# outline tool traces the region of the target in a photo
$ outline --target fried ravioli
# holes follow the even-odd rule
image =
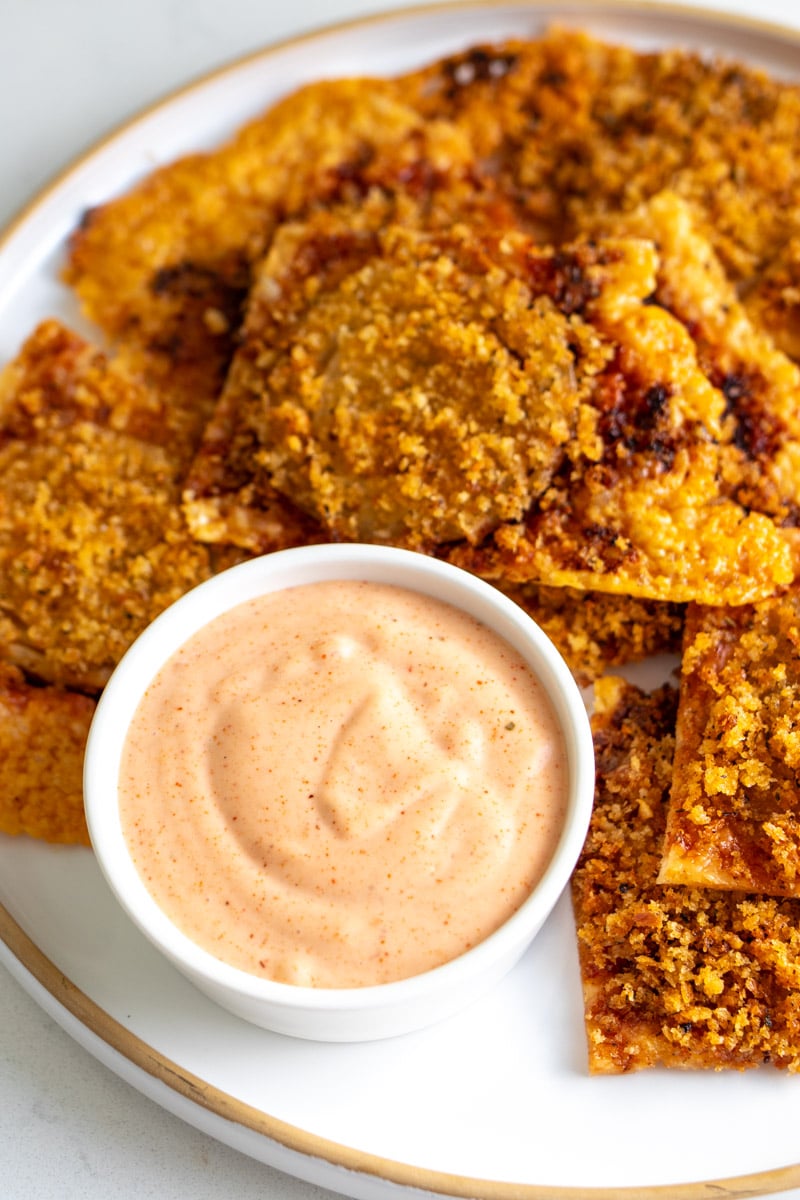
[[[739,298],[709,240],[698,231],[696,216],[688,204],[673,193],[667,192],[655,196],[636,212],[607,222],[607,231],[617,236],[650,236],[659,251],[659,267],[654,299],[679,319],[690,334],[696,348],[699,366],[725,399],[725,422],[728,428],[720,466],[726,490],[744,508],[766,513],[781,526],[795,528],[800,522],[800,369],[775,343],[770,332],[755,323]]]
[[[800,235],[788,239],[779,247],[775,256],[765,265],[764,269],[747,281],[743,291],[742,301],[750,317],[756,325],[768,331],[777,346],[795,361],[800,361]]]
[[[406,81],[414,103],[432,117],[449,120],[471,138],[477,155],[521,202],[543,237],[558,243],[591,230],[599,217],[631,211],[667,187],[691,203],[702,220],[701,232],[708,237],[731,279],[738,284],[758,276],[800,229],[800,168],[796,148],[800,133],[800,88],[744,64],[670,47],[649,52],[608,44],[582,32],[556,27],[539,39],[473,47],[432,64]]]
[[[598,463],[572,455],[572,469],[529,515],[525,530],[500,530],[497,546],[487,546],[485,566],[470,553],[458,557],[464,564],[521,578],[526,571],[543,581],[678,601],[704,598],[711,604],[736,604],[775,592],[791,580],[796,566],[796,528],[800,519],[800,370],[747,314],[708,239],[699,232],[691,206],[672,192],[662,192],[628,215],[611,217],[601,227],[603,234],[651,239],[657,250],[656,282],[648,309],[613,324],[620,348],[612,388],[596,390],[603,450]],[[680,321],[685,335],[668,318]]]
[[[0,662],[0,834],[26,835],[50,842],[89,845],[89,838],[84,815],[82,785],[83,755],[95,704],[88,696],[51,687],[31,687],[16,668]]]
[[[686,1069],[747,1069],[767,1064],[794,1072],[800,1070],[800,906],[797,901],[698,888],[665,886],[657,883],[675,741],[677,690],[666,686],[649,696],[621,680],[608,677],[597,687],[593,725],[597,770],[595,806],[588,837],[573,877],[572,891],[578,934],[590,1071],[595,1074],[616,1074],[660,1065]]]
[[[752,471],[728,395],[713,383],[686,326],[653,298],[660,259],[645,238],[591,240],[553,249],[540,247],[513,227],[493,235],[485,228],[457,224],[446,232],[370,221],[358,206],[344,213],[324,211],[281,228],[254,284],[238,350],[218,410],[185,488],[187,518],[197,537],[237,539],[250,550],[275,549],[272,508],[257,501],[278,491],[332,538],[382,541],[442,555],[492,580],[602,591],[666,602],[744,603],[773,593],[791,580],[797,563],[794,541],[777,527],[793,513],[776,486],[754,487],[761,475],[790,485],[797,443],[790,437],[759,443],[758,463]],[[782,355],[778,369],[797,369]]]
[[[796,586],[783,595],[751,606],[729,609],[690,607],[687,615],[677,727],[677,745],[660,882],[753,891],[782,896],[800,895],[800,594]]]
[[[743,66],[672,49],[645,54],[556,28],[540,39],[474,47],[393,79],[345,79],[311,84],[280,101],[217,149],[158,168],[124,195],[90,211],[73,238],[66,276],[92,318],[114,339],[135,347],[140,361],[163,385],[215,398],[229,358],[252,267],[262,255],[277,224],[371,181],[414,192],[450,174],[459,186],[477,178],[490,179],[540,241],[562,242],[591,231],[599,218],[629,211],[667,187],[691,202],[734,283],[748,285],[780,257],[787,241],[800,235],[800,174],[795,149],[800,132],[800,89]]]
[[[203,492],[216,511],[246,509],[252,487],[273,486],[317,521],[334,538],[389,542],[431,552],[459,538],[474,544],[503,522],[516,522],[551,481],[582,419],[594,376],[604,367],[613,351],[573,309],[581,299],[591,305],[625,306],[630,288],[648,291],[647,255],[638,243],[580,247],[559,253],[540,249],[513,229],[499,235],[459,224],[445,233],[395,225],[374,229],[323,214],[281,230],[253,288],[242,338],[211,433],[211,443],[251,445],[250,473],[242,498],[225,496],[220,478],[204,477],[205,447],[187,484],[187,516],[198,537],[209,523]],[[216,526],[227,540],[252,524],[245,514]],[[228,439],[217,437],[217,427],[227,427]]]
[[[450,125],[426,120],[404,103],[396,81],[351,79],[313,83],[282,99],[216,150],[187,156],[148,175],[123,195],[89,211],[72,237],[65,278],[76,292],[87,315],[131,358],[136,370],[196,414],[201,428],[218,396],[232,352],[254,264],[261,258],[278,223],[316,202],[325,203],[378,181],[388,188],[420,194],[441,176],[452,177],[454,191],[473,175],[471,151],[462,134]]]
[[[209,552],[189,538],[179,507],[180,464],[159,441],[172,439],[159,402],[108,363],[105,356],[54,320],[41,324],[0,377],[0,656],[42,681],[93,691],[100,688],[130,642],[164,607],[213,572]]]
[[[456,547],[451,557],[460,565],[491,579],[520,583],[529,582],[622,594],[674,603],[696,600],[716,604],[740,604],[772,595],[792,581],[796,570],[797,544],[794,532],[782,530],[770,511],[753,510],[753,496],[739,497],[740,471],[729,478],[725,468],[741,461],[727,397],[708,379],[689,331],[674,315],[649,297],[619,313],[598,313],[594,321],[615,351],[611,364],[595,379],[592,396],[593,421],[584,423],[552,484],[518,524],[502,526],[479,547]]]

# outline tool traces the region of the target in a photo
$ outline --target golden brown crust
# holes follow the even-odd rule
[[[659,265],[654,298],[681,321],[691,336],[701,370],[724,397],[725,446],[720,458],[725,492],[745,508],[765,513],[781,526],[795,528],[800,521],[800,368],[775,344],[770,326],[758,326],[740,300],[708,238],[700,233],[696,212],[674,192],[661,192],[632,213],[605,220],[605,228],[616,236],[651,237],[658,249]]]
[[[696,600],[719,604],[739,604],[773,594],[793,580],[797,565],[794,535],[784,534],[771,516],[740,502],[726,476],[736,427],[727,419],[725,394],[712,385],[698,361],[696,348],[685,326],[657,303],[643,303],[615,317],[597,319],[601,329],[617,351],[609,367],[597,377],[592,399],[595,420],[568,451],[563,470],[519,525],[503,527],[477,549],[458,547],[453,561],[489,578],[531,581],[677,602]]]
[[[743,303],[754,323],[761,328],[768,331],[777,346],[787,355],[796,361],[800,361],[800,235],[787,239],[777,250],[776,254],[761,271],[748,280],[744,288]]]
[[[281,229],[253,287],[242,338],[212,430],[227,421],[234,443],[254,446],[246,488],[273,486],[302,508],[334,538],[390,542],[429,551],[462,537],[473,543],[502,522],[516,522],[552,478],[579,423],[592,381],[612,352],[573,308],[579,303],[622,303],[639,248],[585,246],[556,253],[538,249],[514,229],[490,233],[461,223],[445,233],[392,224],[376,228],[359,208],[350,213],[325,213]],[[201,471],[211,458],[205,445],[187,484],[187,513],[190,521],[205,493],[224,499],[223,469],[201,481]],[[235,495],[227,502],[240,512],[246,505]]]
[[[52,320],[39,326],[0,377],[0,656],[44,681],[91,690],[100,688],[130,642],[162,609],[213,571],[209,552],[189,538],[179,507],[180,460],[158,442],[172,437],[158,401],[121,373],[77,335]]]
[[[666,686],[649,696],[621,680],[608,677],[597,686],[597,708],[593,721],[597,769],[595,806],[588,838],[574,875],[572,889],[578,933],[590,1070],[594,1073],[620,1073],[659,1065],[687,1069],[753,1068],[763,1064],[800,1071],[800,906],[797,901],[657,884],[657,877],[672,768],[677,691]]]
[[[524,530],[502,532],[497,544],[484,547],[485,563],[475,566],[520,576],[526,571],[555,582],[675,599],[698,599],[702,590],[720,595],[716,603],[738,604],[745,599],[734,579],[713,577],[720,564],[742,552],[741,571],[763,579],[765,591],[790,581],[796,569],[796,531],[800,510],[800,370],[748,316],[709,241],[699,233],[693,210],[673,192],[662,192],[629,214],[608,216],[600,228],[617,237],[651,238],[658,252],[655,284],[647,312],[618,321],[619,363],[626,363],[628,379],[621,373],[597,396],[603,449],[599,463],[574,461],[569,473],[529,515]],[[772,570],[775,537],[784,539],[787,570]],[[663,314],[676,317],[685,332],[680,334]],[[466,554],[459,561],[473,566],[474,555]],[[564,551],[574,546],[573,562]],[[589,582],[593,568],[599,581]],[[751,599],[760,598],[756,584]]]
[[[82,785],[83,753],[95,705],[90,697],[50,687],[31,687],[14,667],[0,663],[0,832],[11,835],[26,835],[52,842],[89,845],[89,838],[84,815]]]
[[[247,124],[217,150],[188,156],[150,173],[126,194],[88,212],[72,239],[65,278],[76,292],[88,316],[117,344],[135,357],[136,367],[159,387],[182,402],[193,401],[205,418],[217,397],[231,356],[254,264],[260,259],[278,222],[316,202],[329,204],[352,192],[362,193],[377,179],[388,188],[414,195],[430,190],[442,174],[454,192],[472,173],[472,154],[464,136],[452,125],[427,120],[405,103],[396,80],[344,79],[313,83],[288,96]]]
[[[698,233],[720,258],[720,274],[745,285],[776,258],[799,220],[800,178],[793,149],[800,126],[800,91],[755,71],[678,51],[643,54],[556,29],[537,41],[478,47],[393,80],[345,80],[311,85],[288,97],[213,153],[194,156],[157,171],[129,194],[95,212],[74,239],[68,275],[88,308],[157,387],[187,391],[206,413],[229,362],[239,308],[260,255],[285,221],[344,204],[358,212],[376,191],[394,209],[394,223],[439,228],[459,215],[472,222],[483,207],[505,209],[504,218],[559,243],[593,231],[668,189],[691,209]],[[774,523],[795,525],[800,460],[795,432],[783,437],[787,405],[774,418],[777,373],[785,396],[794,387],[780,364],[764,373],[765,346],[752,343],[746,361],[721,361],[719,340],[680,341],[656,313],[608,316],[607,336],[619,351],[598,398],[602,446],[589,419],[568,455],[570,466],[520,525],[501,529],[496,543],[464,552],[463,565],[495,576],[679,602],[744,603],[785,586],[797,567],[795,547],[775,532]],[[187,513],[198,536],[210,541],[232,535],[248,550],[280,547],[306,538],[372,536],[370,491],[351,495],[352,472],[334,481],[316,444],[306,465],[297,462],[309,445],[266,447],[238,422],[230,394],[218,409],[190,482]],[[427,546],[466,533],[474,542],[491,523],[475,512],[462,526],[400,531],[400,539]],[[691,377],[695,350],[714,390],[703,397]],[[428,493],[432,506],[443,498],[426,477],[402,483]],[[396,530],[396,502],[375,526]],[[287,444],[302,412],[287,415]],[[650,422],[650,446],[642,446],[642,422]]]
[[[703,229],[736,284],[757,275],[800,230],[800,164],[795,150],[800,133],[800,89],[755,68],[676,47],[644,53],[630,47],[606,44],[586,34],[556,26],[540,39],[474,47],[433,64],[407,81],[415,102],[425,113],[450,120],[472,140],[480,161],[487,163],[550,240],[561,242],[593,227],[598,218],[631,210],[667,187],[689,200],[700,216]]]
[[[800,896],[800,593],[796,587],[780,597],[736,610],[689,606],[684,643],[675,763],[660,882],[761,892],[781,896]]]
[[[160,372],[189,370],[199,355],[208,384],[224,370],[251,267],[266,247],[276,222],[379,179],[412,191],[428,187],[435,176],[454,172],[462,181],[490,176],[540,240],[565,241],[593,228],[598,219],[630,210],[668,186],[690,201],[727,272],[737,284],[758,278],[800,231],[800,175],[795,148],[800,132],[800,91],[756,70],[675,49],[646,54],[559,28],[534,41],[475,47],[397,79],[350,79],[315,83],[280,101],[214,152],[193,155],[155,171],[124,196],[90,212],[74,236],[67,276],[91,315],[112,337],[136,342]]]
[[[571,588],[555,588],[530,584],[515,585],[499,583],[500,589],[530,614],[555,644],[580,684],[584,687],[601,676],[610,668],[638,662],[652,655],[679,653],[683,626],[684,606],[596,592],[584,592]]]
[[[118,366],[55,327],[39,332],[3,378],[0,417],[0,653],[40,677],[95,690],[129,639],[165,603],[214,568],[209,554],[234,555],[334,537],[383,537],[449,557],[535,604],[579,674],[645,653],[673,635],[680,604],[701,601],[736,606],[774,594],[789,584],[798,566],[799,448],[796,369],[763,332],[781,308],[776,331],[790,355],[796,241],[800,239],[800,90],[736,65],[677,51],[643,54],[559,29],[535,41],[474,48],[394,80],[343,80],[306,86],[234,135],[224,147],[159,169],[125,195],[90,213],[72,239],[67,277],[90,316],[114,343]],[[385,302],[376,345],[384,359],[356,355],[356,371],[342,372],[341,316],[355,326],[351,344],[361,351],[368,345],[366,294]],[[410,297],[425,318],[410,359],[408,390],[399,387],[403,322]],[[356,383],[356,399],[320,416],[317,389]],[[596,244],[628,246],[616,263],[617,287],[591,274],[606,251]],[[530,320],[515,322],[511,296],[529,288],[538,332],[532,349]],[[190,537],[175,499],[184,470],[203,437],[185,495]],[[455,305],[437,305],[444,271],[464,282]],[[229,372],[246,300],[252,317],[234,370]],[[550,406],[545,414],[516,387],[534,380]],[[441,428],[410,402],[432,391]],[[532,429],[509,434],[510,396]],[[409,246],[438,248],[412,272]],[[525,272],[515,247],[534,239]],[[518,255],[501,287],[495,270]],[[434,379],[423,350],[446,368]],[[556,361],[545,387],[543,363]]]
[[[248,549],[273,550],[274,524],[252,499],[280,492],[333,538],[385,541],[443,555],[485,577],[632,595],[668,602],[741,603],[768,595],[791,580],[796,566],[793,547],[748,489],[744,504],[735,494],[733,465],[742,457],[723,391],[709,383],[685,326],[652,300],[658,259],[643,239],[586,241],[551,251],[511,228],[497,234],[459,224],[447,233],[379,224],[358,207],[282,226],[251,293],[242,339],[215,418],[189,479],[185,495],[188,521],[199,537],[243,540]],[[230,448],[235,446],[236,474],[230,471]]]

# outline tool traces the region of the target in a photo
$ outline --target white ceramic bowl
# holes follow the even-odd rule
[[[99,702],[87,745],[84,777],[86,814],[93,846],[102,871],[121,906],[148,939],[193,983],[221,1006],[249,1022],[288,1035],[329,1041],[362,1041],[404,1033],[447,1017],[502,978],[523,954],[553,908],[568,881],[584,841],[593,802],[594,761],[589,722],[581,694],[560,654],[534,621],[496,589],[469,574],[421,554],[384,547],[358,544],[314,546],[275,553],[239,565],[200,585],[169,608],[137,639],[114,672]],[[128,727],[146,687],[175,650],[208,622],[238,604],[276,590],[332,579],[353,579],[392,584],[435,597],[465,611],[494,630],[522,655],[545,689],[564,734],[568,764],[568,801],[566,819],[555,853],[534,891],[502,926],[476,946],[450,962],[405,980],[357,988],[313,988],[269,981],[220,961],[183,934],[156,904],[133,863],[121,826],[117,792],[121,756]]]

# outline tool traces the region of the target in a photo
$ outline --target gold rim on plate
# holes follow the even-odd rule
[[[352,1148],[308,1132],[248,1104],[190,1073],[126,1028],[79,988],[42,951],[0,902],[0,939],[25,972],[15,976],[24,988],[26,972],[50,995],[56,1004],[143,1075],[162,1084],[190,1104],[253,1133],[294,1154],[375,1180],[444,1196],[480,1200],[719,1200],[720,1195],[732,1200],[776,1193],[800,1186],[800,1163],[733,1177],[675,1184],[613,1187],[585,1187],[524,1184],[468,1177],[415,1166]],[[124,121],[57,173],[20,211],[0,235],[0,253],[42,205],[88,162],[144,120],[251,64],[265,61],[323,37],[419,17],[498,8],[528,12],[533,18],[557,11],[560,19],[578,22],[595,17],[645,16],[665,26],[681,20],[695,26],[762,37],[785,49],[800,51],[800,31],[758,18],[690,5],[631,0],[548,0],[458,0],[448,3],[421,4],[350,19],[287,38],[238,57],[165,94]],[[336,1182],[320,1180],[321,1186],[336,1187]]]

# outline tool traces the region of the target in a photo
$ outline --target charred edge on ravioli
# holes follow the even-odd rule
[[[149,286],[153,296],[178,306],[175,325],[165,339],[152,339],[151,349],[165,353],[177,362],[192,357],[199,325],[204,335],[231,340],[241,322],[251,280],[249,264],[241,256],[232,256],[227,260],[214,265],[185,260],[160,268],[151,278]]]
[[[774,457],[786,436],[785,426],[770,410],[764,402],[765,382],[762,376],[756,371],[745,368],[722,375],[718,374],[711,381],[722,391],[726,402],[726,412],[735,422],[734,443],[751,461],[761,461]]]
[[[444,94],[448,100],[455,100],[467,89],[476,84],[497,81],[506,77],[516,69],[520,57],[515,52],[482,47],[475,47],[462,54],[443,60],[440,68],[445,84]]]
[[[389,198],[401,193],[419,202],[443,190],[452,182],[453,170],[436,165],[425,153],[422,131],[412,131],[407,141],[418,148],[418,153],[411,154],[407,160],[383,167],[376,167],[377,153],[375,147],[365,144],[351,157],[328,169],[320,187],[320,200],[327,205],[355,199],[362,199],[375,190]],[[475,171],[465,168],[458,172],[459,178],[464,177],[477,188],[482,184]]]
[[[678,446],[678,440],[669,424],[669,402],[673,391],[668,383],[640,381],[621,369],[621,364],[616,360],[601,378],[594,401],[600,413],[597,428],[604,447],[603,461],[609,464],[616,462],[622,454],[651,454],[666,471],[673,466]]]
[[[600,281],[589,273],[589,268],[610,263],[619,256],[599,251],[595,246],[588,245],[572,251],[560,250],[549,256],[539,254],[529,256],[525,264],[525,275],[534,295],[544,294],[550,297],[564,315],[582,314],[591,302],[597,299],[601,291]]]
[[[601,574],[618,572],[623,566],[629,567],[640,559],[639,552],[619,529],[595,523],[580,526],[579,535],[559,546],[559,561],[562,569],[577,571],[589,571]],[[523,521],[529,541],[535,543],[543,532],[547,538],[546,527],[552,522],[570,529],[574,524],[574,508],[571,500],[572,488],[570,467],[564,463],[554,484],[546,493],[546,510],[537,503],[529,510]],[[615,473],[601,464],[594,470],[608,475],[607,486],[614,487]]]

